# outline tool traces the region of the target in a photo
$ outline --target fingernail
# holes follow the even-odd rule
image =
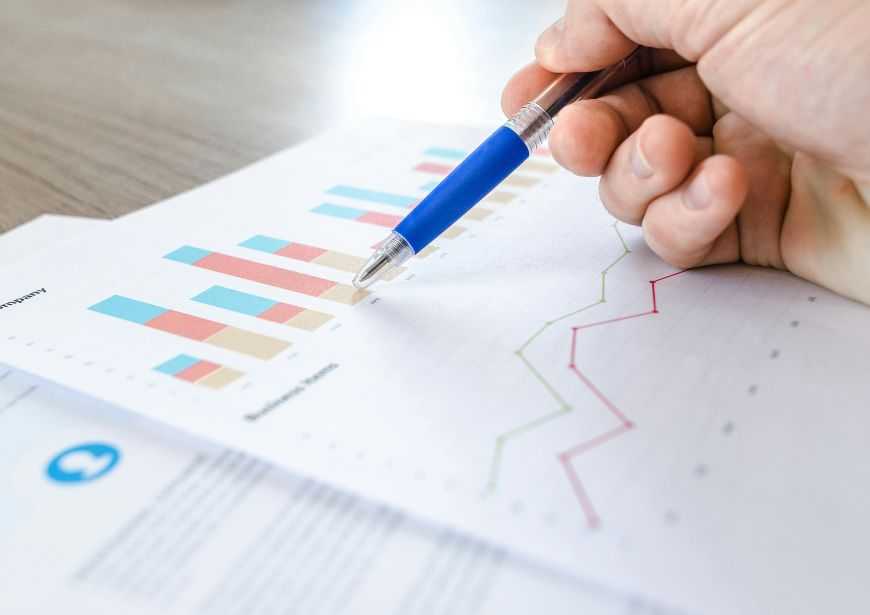
[[[690,183],[687,188],[684,201],[686,205],[689,209],[699,210],[707,208],[712,203],[712,193],[703,173],[696,176]]]
[[[540,36],[537,42],[537,46],[539,50],[550,49],[556,47],[559,43],[562,37],[564,29],[564,21],[562,17],[546,29]]]
[[[653,169],[646,158],[643,151],[640,135],[635,140],[635,144],[630,153],[630,162],[633,173],[639,178],[645,179],[651,177],[654,173]]]

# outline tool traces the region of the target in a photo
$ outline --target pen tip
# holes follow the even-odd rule
[[[369,259],[356,275],[353,279],[352,283],[354,287],[361,290],[367,288],[373,284],[384,272],[392,267],[391,259],[382,251],[378,249]]]

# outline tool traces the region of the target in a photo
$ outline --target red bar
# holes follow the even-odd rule
[[[190,382],[195,382],[220,368],[220,365],[204,360],[200,360],[199,362],[175,375],[176,378]]]
[[[417,165],[414,170],[418,171],[440,175],[447,175],[455,168],[449,165],[429,162],[424,162]]]
[[[213,253],[196,262],[195,266],[217,272],[317,297],[338,284],[333,281],[231,256],[218,253]]]
[[[377,225],[389,228],[393,228],[401,221],[401,217],[393,215],[374,212],[368,212],[358,218],[357,221],[365,223]]]
[[[282,303],[278,303],[259,315],[259,318],[283,324],[304,310],[304,309],[300,307]]]
[[[199,341],[204,341],[216,333],[226,328],[224,324],[170,310],[146,323],[146,326],[184,337]]]
[[[303,244],[295,243],[291,244],[279,250],[275,254],[292,259],[310,262],[327,251],[327,250],[320,248]]]

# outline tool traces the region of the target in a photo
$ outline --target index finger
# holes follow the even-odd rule
[[[537,62],[533,62],[520,70],[510,79],[502,94],[502,108],[507,116],[513,115],[525,104],[531,101],[539,94],[556,78],[557,74],[543,67]],[[602,96],[628,83],[658,74],[670,72],[692,64],[673,51],[662,49],[644,49],[631,69],[614,78]]]
[[[601,69],[625,57],[636,45],[675,50],[691,62],[696,62],[737,23],[758,8],[759,0],[731,0],[724,2],[705,0],[690,2],[676,0],[568,0],[565,15],[541,35],[536,46],[536,57],[541,66],[553,72],[584,72]]]

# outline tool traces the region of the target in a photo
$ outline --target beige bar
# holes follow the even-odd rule
[[[319,296],[319,298],[330,300],[350,305],[354,305],[365,299],[370,294],[366,291],[360,291],[351,286],[338,284]]]
[[[226,349],[262,359],[272,359],[292,345],[288,342],[263,335],[232,327],[227,327],[203,341],[207,343]]]
[[[226,367],[223,367],[208,375],[195,383],[212,389],[220,389],[236,381],[244,375],[242,372]]]
[[[552,173],[558,170],[558,165],[552,163],[536,160],[529,159],[520,166],[520,170],[542,173]]]
[[[440,249],[436,246],[431,244],[416,254],[416,257],[421,258],[426,258],[434,253]]]
[[[510,192],[497,190],[492,192],[486,197],[485,196],[484,202],[494,203],[499,204],[507,204],[513,201],[518,196],[515,194]]]
[[[305,310],[289,320],[285,324],[292,327],[308,331],[313,331],[330,321],[333,317],[332,315],[313,310]]]
[[[483,221],[488,217],[494,212],[492,210],[480,207],[474,207],[466,213],[463,217],[470,220],[479,221]]]
[[[523,188],[527,188],[532,187],[539,183],[540,179],[524,175],[511,175],[503,181],[502,185],[507,186]]]
[[[351,255],[333,251],[328,251],[310,261],[316,264],[351,273],[356,273],[365,263],[365,259]]]
[[[466,231],[465,227],[454,225],[444,231],[441,236],[448,239],[453,239],[458,237]]]

